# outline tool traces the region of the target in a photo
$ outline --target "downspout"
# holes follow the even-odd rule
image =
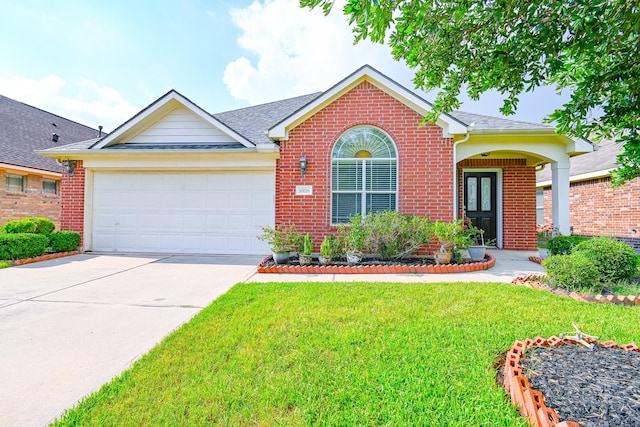
[[[458,191],[459,187],[458,183],[457,162],[457,148],[458,144],[469,141],[470,136],[470,132],[475,124],[471,123],[468,127],[468,130],[465,137],[458,141],[454,142],[453,147],[453,172],[454,194],[453,220],[456,220],[458,215]]]

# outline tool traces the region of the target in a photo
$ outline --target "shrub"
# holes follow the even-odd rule
[[[367,235],[365,239],[365,246],[375,254],[381,258],[386,260],[399,258],[416,250],[430,242],[433,237],[430,220],[426,217],[406,215],[396,211],[383,211],[368,215],[364,219],[364,223],[367,230]]]
[[[365,244],[369,230],[366,228],[361,214],[356,214],[350,217],[348,225],[338,225],[338,231],[344,245],[344,251],[352,253],[365,251]]]
[[[47,218],[41,217],[27,217],[9,221],[3,225],[2,230],[3,233],[27,233],[49,235],[54,231],[55,227],[54,222]]]
[[[600,280],[600,274],[595,264],[589,259],[579,255],[557,255],[545,259],[542,264],[552,285],[564,288],[569,290],[588,291],[598,293],[605,287]]]
[[[0,260],[12,260],[35,257],[43,254],[47,248],[48,242],[48,237],[40,234],[24,233],[12,233],[10,234],[0,234]]]
[[[588,238],[583,236],[557,236],[552,238],[547,241],[547,247],[550,255],[567,255],[571,253],[573,248],[580,243],[584,241],[588,240]]]
[[[574,247],[572,254],[577,254],[592,261],[598,269],[600,273],[602,282],[609,284],[624,280],[629,280],[637,273],[636,260],[636,253],[631,247],[621,242],[605,237],[598,237],[583,242]]]
[[[70,231],[61,231],[52,233],[49,237],[49,246],[52,252],[67,252],[76,250],[80,242],[80,234],[76,232]]]

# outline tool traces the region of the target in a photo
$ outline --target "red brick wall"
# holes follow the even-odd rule
[[[514,250],[535,250],[537,245],[536,222],[536,180],[534,167],[527,166],[525,159],[468,159],[458,163],[460,187],[463,181],[462,174],[462,168],[502,168],[503,235],[503,248]],[[463,200],[462,188],[459,188],[459,200]]]
[[[30,174],[25,176],[25,192],[8,192],[6,184],[6,171],[0,169],[0,225],[10,220],[34,216],[50,218],[59,230],[60,225],[61,203],[59,195],[43,194],[43,176]]]
[[[609,177],[595,179],[573,183],[570,188],[570,222],[573,234],[577,235],[596,236],[604,235],[613,237],[627,242],[640,250],[640,179],[635,179],[620,187],[611,188]],[[552,223],[552,202],[551,187],[544,190],[544,215],[546,223]]]
[[[276,224],[295,223],[299,231],[312,233],[316,241],[316,250],[323,235],[335,232],[335,228],[330,225],[330,201],[331,153],[336,140],[347,130],[358,125],[372,125],[385,131],[397,145],[399,180],[398,210],[405,213],[425,215],[434,220],[452,220],[453,204],[452,159],[453,144],[451,138],[443,138],[442,129],[435,125],[421,126],[422,116],[368,83],[364,82],[291,131],[288,140],[281,143],[281,156],[277,165],[276,196]],[[295,185],[313,185],[313,196],[295,196]],[[300,172],[299,159],[303,154],[308,159],[308,170],[303,180]]]
[[[64,172],[61,182],[61,195],[64,208],[61,214],[61,227],[66,230],[77,231],[81,236],[81,241],[80,246],[83,246],[84,236],[84,199],[85,177],[85,171],[82,166],[82,161],[78,160],[76,166],[74,175],[70,177]]]

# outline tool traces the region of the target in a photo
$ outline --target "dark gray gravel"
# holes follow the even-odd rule
[[[583,346],[570,344],[552,348],[538,347],[528,348],[521,362],[523,372],[529,379],[532,388],[541,391],[545,399],[545,405],[556,410],[561,421],[572,421],[579,422],[581,426],[598,427],[640,427],[640,353],[597,346],[592,351]]]

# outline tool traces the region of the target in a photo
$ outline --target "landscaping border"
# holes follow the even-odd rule
[[[14,266],[29,264],[37,262],[43,261],[60,258],[68,256],[80,254],[80,251],[72,251],[68,252],[62,252],[47,254],[31,258],[27,258],[16,260],[8,260]]]
[[[511,401],[517,406],[521,416],[528,418],[529,422],[537,427],[580,427],[579,422],[569,421],[560,421],[555,410],[546,406],[543,394],[539,391],[532,388],[527,377],[523,372],[520,361],[528,347],[557,347],[563,345],[580,345],[577,341],[553,336],[548,339],[540,337],[523,341],[516,341],[507,353],[503,373],[503,385],[506,392],[510,395]],[[618,348],[628,351],[640,352],[639,347],[634,343],[619,345],[612,341],[606,341],[598,345],[608,348]],[[595,343],[595,339],[585,338],[588,343]]]
[[[429,265],[411,265],[407,264],[401,265],[357,265],[353,266],[343,265],[328,265],[324,266],[312,265],[308,266],[292,265],[265,265],[268,261],[273,260],[271,254],[264,259],[258,264],[257,273],[303,274],[443,274],[472,272],[486,270],[493,267],[496,261],[495,255],[487,254],[484,261],[459,264]]]

